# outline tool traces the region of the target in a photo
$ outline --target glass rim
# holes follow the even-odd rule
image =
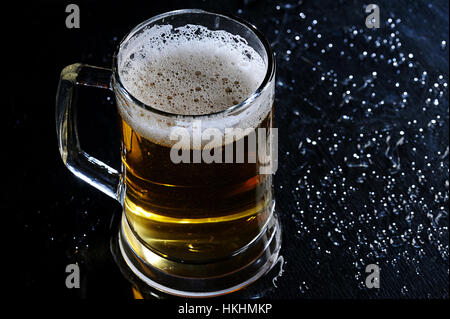
[[[144,21],[135,27],[123,37],[119,44],[113,57],[113,81],[117,84],[123,95],[138,106],[144,109],[167,117],[188,118],[211,117],[209,116],[225,115],[245,108],[249,106],[268,88],[275,75],[275,59],[274,54],[269,44],[261,32],[252,24],[238,17],[231,15],[197,9],[181,9],[167,12],[154,16]],[[167,17],[189,13],[204,14],[208,14],[226,18],[245,26],[253,32],[263,46],[267,55],[267,67],[265,76],[259,87],[250,94],[246,99],[239,103],[231,106],[221,111],[204,114],[194,115],[172,113],[155,108],[144,103],[132,95],[125,87],[120,79],[118,63],[118,55],[122,46],[128,38],[132,36],[137,31],[154,21],[163,19]]]

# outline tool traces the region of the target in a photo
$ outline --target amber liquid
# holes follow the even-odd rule
[[[260,175],[258,161],[249,164],[247,143],[245,140],[245,163],[173,163],[170,158],[170,147],[153,142],[139,135],[128,123],[121,119],[122,159],[126,190],[124,201],[124,212],[135,235],[146,246],[163,257],[178,261],[192,263],[205,263],[227,258],[243,249],[259,236],[272,213],[272,175]],[[268,116],[259,126],[269,129],[271,125],[271,111]],[[222,146],[222,155],[226,147]]]

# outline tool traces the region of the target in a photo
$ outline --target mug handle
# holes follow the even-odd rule
[[[110,69],[102,68],[78,63],[67,66],[63,69],[60,76],[56,100],[56,123],[58,143],[60,154],[64,163],[71,172],[79,178],[98,189],[107,195],[117,200],[119,199],[121,190],[121,176],[118,171],[83,151],[80,146],[76,122],[76,108],[73,104],[73,96],[75,87],[80,85],[107,89],[111,89],[110,85],[112,73]]]

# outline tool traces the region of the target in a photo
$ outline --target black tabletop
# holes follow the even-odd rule
[[[21,4],[9,9],[9,26],[3,47],[7,87],[2,91],[7,120],[3,158],[7,179],[2,194],[6,207],[5,215],[13,220],[3,224],[8,231],[9,256],[13,262],[10,274],[15,283],[13,289],[25,297],[133,299],[132,285],[139,287],[118,264],[111,244],[117,231],[117,217],[121,212],[119,204],[73,176],[60,159],[56,141],[54,106],[59,73],[68,64],[79,62],[106,67],[111,67],[113,52],[123,36],[136,25],[154,15],[171,10],[190,7],[225,12],[248,20],[262,31],[276,53],[277,65],[275,125],[279,130],[279,165],[275,180],[276,209],[283,226],[281,258],[269,274],[236,296],[282,299],[383,298],[449,298],[449,235],[448,231],[449,165],[448,43],[449,39],[448,1],[377,1],[381,19],[380,28],[367,28],[365,6],[362,1],[269,1],[247,0],[217,1],[128,1],[118,4],[96,1],[77,1],[81,15],[79,30],[65,27],[67,1]],[[119,147],[115,103],[112,93],[83,87],[79,93],[79,132],[83,149],[114,167],[119,167]],[[67,289],[65,283],[67,264],[80,265],[81,289]],[[376,264],[380,271],[380,287],[369,289],[366,284],[366,266]]]

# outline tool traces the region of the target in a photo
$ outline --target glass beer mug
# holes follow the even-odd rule
[[[179,10],[156,16],[138,25],[122,40],[114,57],[112,70],[81,64],[73,64],[63,69],[57,94],[56,119],[59,148],[63,161],[73,174],[121,203],[123,210],[118,239],[121,254],[130,270],[148,285],[165,293],[179,296],[202,297],[222,295],[245,287],[266,273],[276,263],[281,243],[281,230],[274,208],[272,181],[276,145],[272,123],[274,95],[275,63],[273,53],[263,36],[250,24],[224,15],[197,10]],[[122,163],[120,172],[84,152],[79,144],[72,100],[73,91],[79,84],[113,90],[120,119],[121,153]]]

